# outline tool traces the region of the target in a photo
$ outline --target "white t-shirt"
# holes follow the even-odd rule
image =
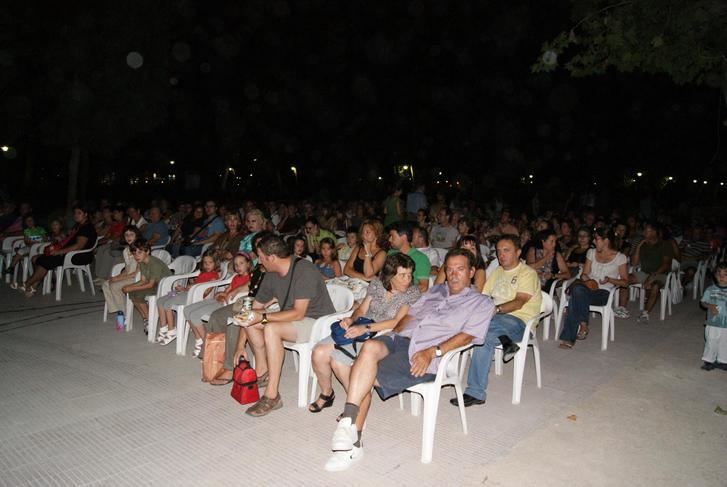
[[[627,263],[627,257],[619,251],[609,263],[601,263],[596,260],[595,255],[596,250],[592,248],[587,251],[586,257],[591,263],[591,270],[589,277],[599,282],[599,287],[606,289],[610,289],[614,287],[612,283],[601,284],[601,280],[607,277],[614,279],[619,279],[620,275],[618,269],[620,265]]]
[[[416,248],[421,252],[428,258],[431,266],[441,267],[441,260],[438,252],[434,248],[430,247],[425,247],[423,248]]]

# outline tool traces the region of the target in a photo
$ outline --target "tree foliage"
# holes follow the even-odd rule
[[[666,74],[677,84],[691,83],[721,89],[727,94],[727,3],[722,0],[634,0],[618,2],[598,0],[572,0],[572,13],[573,27],[560,33],[542,46],[541,56],[532,67],[533,72],[547,72],[563,67],[575,77],[601,74],[611,67],[626,73],[637,71],[653,74]]]

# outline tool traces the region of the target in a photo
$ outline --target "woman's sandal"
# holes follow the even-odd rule
[[[26,298],[30,298],[31,297],[36,293],[36,289],[32,287],[24,287],[25,291],[24,294]]]
[[[574,346],[574,342],[565,341],[561,341],[560,345],[559,343],[559,348],[564,349],[572,349]]]
[[[310,404],[308,408],[309,412],[314,413],[319,413],[324,409],[332,406],[334,402],[335,398],[335,391],[331,391],[333,392],[329,395],[325,395],[321,393],[316,401]],[[318,404],[317,400],[323,400],[324,402],[320,405]]]
[[[587,337],[589,332],[588,327],[586,324],[581,323],[578,330],[577,337],[578,340],[585,340]]]

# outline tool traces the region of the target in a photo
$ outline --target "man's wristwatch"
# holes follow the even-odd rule
[[[502,312],[500,306],[496,306],[496,313],[499,314]]]
[[[262,313],[262,318],[260,322],[262,325],[266,325],[268,322],[267,316],[266,313]]]
[[[444,354],[443,353],[439,345],[437,345],[435,349],[435,357],[440,357]]]

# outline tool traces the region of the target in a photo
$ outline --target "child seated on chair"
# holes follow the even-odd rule
[[[214,251],[208,251],[202,258],[199,265],[200,274],[195,278],[189,280],[187,286],[177,284],[168,295],[162,297],[157,301],[157,305],[159,313],[159,334],[156,341],[161,345],[166,345],[177,339],[177,334],[174,310],[176,306],[186,304],[188,291],[193,285],[213,281],[219,279],[219,264],[215,256]],[[205,298],[212,290],[210,287],[205,293]]]
[[[145,299],[148,296],[156,294],[158,285],[162,278],[172,275],[172,273],[166,264],[161,260],[151,255],[151,246],[144,239],[135,241],[135,242],[129,247],[137,263],[141,276],[138,282],[124,286],[122,292],[129,294],[129,298],[141,315],[145,323],[144,331],[147,333],[148,319],[148,305]]]
[[[717,267],[715,274],[715,283],[706,289],[701,300],[701,305],[707,308],[707,318],[705,322],[705,346],[702,358],[704,362],[701,368],[705,370],[716,368],[727,370],[727,262],[722,262]]]
[[[189,321],[191,329],[195,337],[194,357],[199,357],[201,352],[205,334],[205,329],[202,322],[202,317],[206,315],[208,316],[217,310],[231,303],[240,295],[248,292],[251,278],[252,259],[250,255],[244,252],[238,252],[231,263],[234,267],[234,276],[228,288],[224,291],[215,294],[213,298],[208,298],[202,301],[191,304],[184,309],[185,318]]]

